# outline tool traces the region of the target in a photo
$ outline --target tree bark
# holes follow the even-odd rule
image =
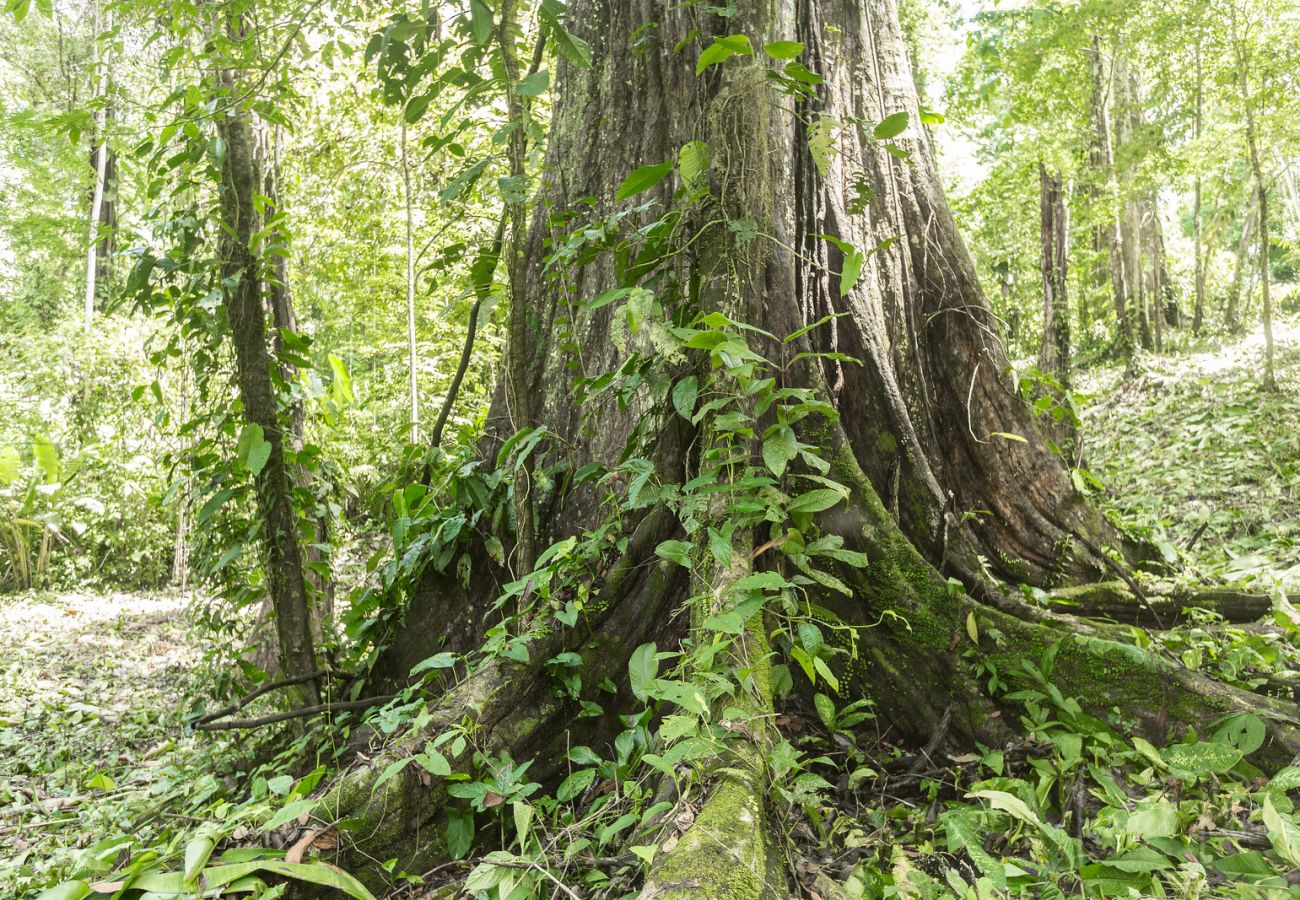
[[[272,377],[272,359],[267,346],[263,284],[252,241],[260,226],[253,201],[262,186],[255,135],[250,112],[237,105],[215,121],[225,146],[220,190],[223,233],[221,252],[225,310],[230,325],[239,393],[246,423],[260,427],[271,451],[255,482],[258,510],[263,519],[264,571],[275,619],[281,668],[290,676],[316,671],[311,605],[306,582],[297,515],[293,502],[291,477],[285,458],[285,438]],[[315,682],[307,682],[295,692],[297,701],[318,701]],[[223,70],[219,76],[232,97],[237,93],[233,77]]]
[[[673,411],[669,384],[601,393],[590,390],[593,375],[619,372],[630,357],[615,304],[581,305],[630,280],[651,287],[666,308],[719,312],[780,337],[838,315],[788,344],[756,338],[784,385],[815,387],[838,415],[822,426],[805,419],[800,439],[821,449],[831,477],[851,491],[847,507],[820,514],[819,526],[868,558],[867,566],[836,568],[853,596],[813,585],[806,598],[816,617],[853,632],[863,662],[839,673],[844,692],[873,698],[878,714],[901,738],[925,742],[950,717],[955,734],[988,742],[1005,738],[1014,716],[1000,714],[959,652],[970,616],[981,626],[975,649],[997,666],[1015,666],[1059,643],[1055,677],[1089,712],[1104,716],[1117,707],[1158,740],[1238,711],[1296,712],[1287,704],[1227,688],[1127,643],[1127,629],[1029,607],[1001,593],[987,573],[1044,587],[1088,583],[1110,568],[1089,547],[1129,547],[1072,488],[1066,464],[1051,451],[1013,384],[992,315],[944,197],[925,132],[894,0],[742,4],[728,17],[669,0],[576,0],[568,27],[592,47],[591,69],[558,61],[546,174],[527,234],[516,245],[522,273],[512,300],[528,310],[527,390],[534,417],[552,436],[537,470],[556,474],[536,496],[538,545],[606,527],[608,481],[578,483],[568,475],[589,464],[648,459],[663,485],[680,484],[699,474],[713,438]],[[373,861],[398,857],[397,870],[420,872],[446,857],[447,784],[422,782],[413,766],[377,786],[378,774],[466,715],[476,723],[476,751],[534,758],[528,777],[548,784],[562,775],[568,745],[602,747],[623,727],[616,713],[629,710],[628,653],[645,640],[676,648],[686,629],[676,611],[695,592],[684,569],[653,554],[660,541],[687,533],[665,502],[618,519],[627,542],[593,569],[585,615],[574,626],[544,628],[527,647],[527,664],[491,656],[429,707],[434,720],[340,777],[322,796],[323,815],[354,821],[339,856],[377,885],[387,876]],[[771,859],[762,774],[743,740],[709,770],[716,778],[695,821],[707,830],[653,866],[645,897],[788,897],[782,868]],[[400,685],[412,665],[438,649],[471,651],[503,615],[493,604],[510,572],[479,551],[467,586],[430,568],[376,669],[379,677]],[[632,170],[673,159],[694,140],[708,147],[705,199],[693,200],[675,175],[627,202],[614,196]],[[617,692],[600,696],[605,714],[586,718],[550,688],[545,661],[566,650],[583,651],[585,685],[609,678]],[[802,42],[801,62],[824,79],[806,101],[777,94],[757,49],[776,39]],[[620,252],[595,253],[580,266],[557,265],[554,256],[570,235],[586,236],[616,215],[627,216]],[[643,231],[668,210],[682,213],[691,244],[660,258]],[[508,384],[496,393],[482,455],[490,460],[513,429]],[[744,33],[755,50],[694,73],[692,64],[717,36]],[[1257,759],[1268,766],[1291,759],[1300,737],[1269,718],[1272,740]],[[757,564],[766,547],[738,534],[724,581]],[[913,125],[887,143],[873,137],[872,125],[902,111]],[[739,856],[720,856],[708,836],[724,835]],[[809,361],[808,349],[859,358]],[[677,378],[709,374],[686,359]],[[874,196],[850,204],[863,178]],[[473,749],[448,760],[464,770]]]

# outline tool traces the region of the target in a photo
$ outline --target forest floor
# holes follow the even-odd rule
[[[188,596],[41,592],[0,598],[0,897],[26,897],[71,872],[109,873],[146,847],[167,856],[179,854],[196,822],[234,785],[213,773],[235,758],[230,738],[188,735],[182,724],[210,675],[206,664],[214,644],[197,628]],[[1088,467],[1106,488],[1099,496],[1111,514],[1181,554],[1205,520],[1209,522],[1186,561],[1202,573],[1269,586],[1300,582],[1300,362],[1300,322],[1284,321],[1277,328],[1279,395],[1259,393],[1260,343],[1258,334],[1213,347],[1145,358],[1141,377],[1128,383],[1118,367],[1095,368],[1082,374],[1080,384],[1093,398],[1084,416]],[[1281,649],[1276,637],[1232,632],[1191,629],[1169,647],[1185,659],[1243,685],[1262,671],[1296,667],[1293,648]],[[298,789],[284,776],[261,781],[258,822],[290,808]],[[1243,802],[1242,788],[1197,799],[1212,821],[1216,804]],[[900,813],[881,833],[912,827],[909,813]],[[1008,791],[1014,788],[1011,768],[1002,773],[1001,751],[992,751]],[[1162,801],[1147,798],[1147,808],[1163,812]],[[988,753],[969,766],[986,766]],[[934,826],[917,820],[917,832]]]
[[[201,750],[193,737],[184,737],[177,723],[199,690],[205,643],[192,624],[189,596],[72,593],[32,593],[0,598],[0,897],[21,896],[27,886],[41,883],[43,871],[72,864],[74,856],[88,847],[112,866],[119,853],[110,836],[138,832],[142,810],[162,807],[171,796],[203,790],[190,763]],[[103,836],[111,839],[102,847],[95,842]]]
[[[1079,379],[1081,390],[1094,398],[1082,416],[1088,467],[1106,487],[1100,503],[1129,528],[1183,551],[1205,524],[1188,558],[1198,573],[1240,582],[1279,579],[1300,584],[1300,320],[1291,317],[1274,323],[1277,393],[1260,391],[1263,353],[1262,329],[1233,340],[1214,339],[1170,354],[1146,356],[1139,378],[1127,380],[1121,366],[1086,369]]]

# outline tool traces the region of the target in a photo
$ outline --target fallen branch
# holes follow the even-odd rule
[[[1136,580],[1126,569],[1118,564],[1086,537],[1076,530],[1070,533],[1082,543],[1094,556],[1098,558],[1110,568],[1127,584],[1134,595],[1147,609],[1151,614],[1157,627],[1161,630],[1166,630],[1161,618],[1152,606],[1145,593]]]
[[[1106,581],[1088,585],[1080,585],[1054,590],[1050,594],[1053,607],[1092,618],[1107,617],[1126,624],[1145,625],[1159,622],[1158,611],[1174,622],[1185,618],[1191,609],[1204,609],[1223,617],[1226,622],[1237,624],[1255,621],[1269,614],[1272,608],[1272,599],[1266,594],[1243,591],[1225,587],[1206,587],[1147,594],[1143,600],[1121,581]]]
[[[205,715],[196,720],[193,727],[198,730],[205,730],[202,726],[237,712],[259,697],[274,690],[318,679],[328,674],[328,670],[322,670],[278,680],[261,686],[251,692],[235,703],[214,712]]]
[[[291,719],[304,717],[322,713],[330,713],[348,710],[363,709],[392,700],[396,695],[390,694],[357,700],[332,703],[324,703],[250,719],[232,720],[222,722],[204,721],[194,724],[195,730],[208,731],[244,729],[250,729]]]
[[[1210,520],[1208,516],[1196,530],[1188,541],[1183,552],[1190,552],[1196,544],[1209,525]]]

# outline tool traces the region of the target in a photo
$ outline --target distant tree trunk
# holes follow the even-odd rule
[[[1240,332],[1241,325],[1239,316],[1240,304],[1250,247],[1255,229],[1255,223],[1259,209],[1256,199],[1256,185],[1252,184],[1245,213],[1243,214],[1242,229],[1235,257],[1233,273],[1227,294],[1224,312],[1225,326],[1230,333]]]
[[[1105,214],[1104,220],[1095,226],[1093,242],[1095,251],[1104,255],[1107,270],[1098,272],[1098,282],[1103,288],[1108,277],[1116,315],[1117,344],[1123,357],[1131,360],[1136,344],[1131,307],[1125,281],[1124,262],[1118,216],[1118,203],[1111,143],[1111,126],[1107,106],[1107,83],[1114,80],[1106,75],[1100,38],[1094,34],[1089,58],[1092,77],[1092,116],[1093,132],[1090,144],[1089,157],[1096,181],[1099,185],[1100,202]]]
[[[1142,262],[1143,233],[1140,194],[1132,183],[1125,185],[1121,198],[1119,234],[1127,300],[1135,310],[1137,337],[1142,348],[1150,350],[1153,345],[1145,277]],[[1133,79],[1128,66],[1121,57],[1116,59],[1112,74],[1117,100],[1114,121],[1116,156],[1126,150],[1130,152],[1135,138],[1136,102]],[[1131,170],[1135,162],[1127,159],[1127,165]]]
[[[418,360],[416,336],[416,314],[415,303],[416,289],[413,206],[407,142],[406,125],[404,121],[400,130],[400,152],[404,189],[406,260],[406,305],[410,426],[409,439],[412,444],[419,444],[419,415]]]
[[[667,316],[725,315],[791,341],[751,339],[779,368],[782,387],[810,387],[838,413],[832,422],[804,422],[799,438],[828,456],[828,476],[849,487],[849,502],[816,517],[820,528],[869,560],[835,569],[853,596],[811,583],[806,603],[851,635],[863,663],[839,679],[842,698],[870,696],[882,725],[906,740],[999,739],[1017,722],[996,709],[963,654],[975,653],[1000,670],[1056,646],[1053,678],[1092,715],[1123,714],[1147,722],[1156,741],[1243,711],[1259,711],[1272,739],[1256,760],[1276,768],[1300,749],[1300,737],[1279,717],[1297,715],[1295,705],[1224,686],[1133,645],[1129,630],[1031,608],[989,582],[982,565],[1016,584],[1092,583],[1107,567],[1088,546],[1128,546],[1072,486],[1067,466],[1049,447],[1010,378],[997,327],[945,198],[920,109],[894,0],[794,0],[778,4],[738,4],[722,17],[700,3],[574,0],[568,26],[592,48],[591,69],[558,61],[546,174],[527,235],[513,249],[523,260],[513,299],[530,313],[524,349],[534,419],[551,433],[544,471],[565,474],[642,459],[665,486],[700,476],[714,430],[678,415],[669,397],[692,376],[703,400],[724,390],[708,357],[685,353],[670,377],[643,380],[631,395],[578,396],[593,375],[618,372],[636,356],[618,338],[627,308],[590,303],[612,287],[652,284]],[[444,824],[457,803],[445,782],[401,762],[454,723],[474,722],[474,746],[446,754],[456,772],[501,751],[532,760],[528,778],[550,784],[564,777],[567,748],[581,744],[604,749],[625,726],[619,714],[633,708],[627,658],[643,641],[677,651],[688,630],[687,602],[702,591],[712,604],[739,572],[775,567],[784,550],[741,533],[705,580],[654,554],[662,540],[686,537],[705,558],[708,528],[686,529],[670,500],[618,515],[624,540],[592,569],[590,604],[573,627],[550,623],[526,645],[525,664],[491,656],[443,695],[427,697],[428,725],[397,737],[322,790],[317,808],[326,821],[351,820],[335,852],[379,890],[394,871],[426,871],[448,856]],[[792,897],[764,799],[771,785],[756,742],[736,740],[735,751],[695,763],[711,787],[675,848],[661,850],[649,867],[644,897],[749,900]],[[471,651],[489,628],[518,627],[495,603],[509,571],[483,548],[474,552],[469,586],[430,567],[375,670],[380,678],[404,685],[411,666],[438,650]],[[537,500],[538,545],[606,530],[609,485],[561,475]],[[755,49],[780,39],[802,43],[801,62],[824,80],[806,101],[779,94],[757,53],[694,72],[699,55],[717,36],[746,34]],[[693,140],[709,149],[699,201],[682,200],[682,178],[669,176],[629,202],[614,196],[632,170],[674,158]],[[578,649],[584,653],[583,686],[606,712],[586,717],[554,690],[546,661]],[[556,272],[555,248],[618,216],[624,225],[588,263]],[[514,426],[507,385],[495,394],[482,453],[492,461]],[[909,157],[901,161],[871,136],[872,125],[902,111],[913,125],[891,143]],[[681,216],[681,231],[650,247],[639,237],[665,214]],[[756,727],[767,728],[761,688],[736,699]],[[834,348],[863,362],[842,368],[798,356]],[[864,210],[850,209],[859,178],[874,191]],[[762,626],[740,652],[765,659]],[[837,122],[833,153],[809,144]],[[793,334],[835,313],[838,326]],[[785,474],[777,489],[799,491]]]
[[[1069,238],[1068,204],[1060,173],[1050,174],[1044,165],[1040,163],[1041,258],[1040,265],[1043,289],[1043,336],[1038,366],[1041,370],[1054,378],[1060,386],[1055,398],[1057,403],[1063,405],[1068,402],[1065,395],[1071,390],[1071,334],[1067,291]],[[1049,435],[1063,450],[1073,444],[1073,430],[1067,418],[1046,429]]]
[[[1150,262],[1149,274],[1144,279],[1146,295],[1150,297],[1150,313],[1154,349],[1158,352],[1163,351],[1163,333],[1166,316],[1164,290],[1166,277],[1163,254],[1163,239],[1155,193],[1151,192],[1141,199],[1143,244]]]
[[[1194,222],[1194,278],[1195,304],[1192,325],[1193,335],[1199,335],[1204,322],[1205,308],[1205,266],[1203,254],[1202,178],[1198,167],[1194,182],[1193,202]],[[1204,95],[1203,84],[1203,70],[1201,50],[1201,33],[1198,28],[1195,50],[1196,91],[1194,130],[1194,140],[1199,144],[1202,135]]]
[[[1277,391],[1274,364],[1274,344],[1270,287],[1270,246],[1267,198],[1268,190],[1258,148],[1259,139],[1253,101],[1249,84],[1249,56],[1237,31],[1237,24],[1234,5],[1233,10],[1234,39],[1237,47],[1238,79],[1247,125],[1247,135],[1250,163],[1254,179],[1257,214],[1259,269],[1262,303],[1262,318],[1265,342],[1264,367],[1261,385],[1267,391]]]
[[[99,125],[98,134],[92,133],[92,153],[95,176],[88,219],[88,240],[83,315],[85,332],[90,333],[94,317],[97,293],[98,271],[101,255],[100,229],[104,218],[105,194],[109,171],[109,153],[107,135],[109,115],[107,106],[96,115]],[[94,10],[92,77],[94,81],[94,94],[97,99],[107,97],[108,70],[111,65],[111,53],[106,53],[102,65],[99,57],[100,35],[100,10],[97,3]],[[104,19],[107,30],[112,29],[112,13]]]
[[[247,423],[260,427],[271,452],[255,483],[265,554],[264,571],[278,636],[280,666],[287,676],[303,675],[317,670],[313,633],[313,618],[300,543],[298,519],[292,497],[292,479],[285,458],[285,431],[281,424],[272,372],[273,361],[267,347],[266,320],[258,258],[253,251],[253,240],[261,225],[255,209],[255,198],[264,187],[259,167],[256,138],[250,112],[237,105],[217,117],[216,127],[225,145],[220,193],[223,227],[221,276],[225,287],[224,306],[231,329],[239,393]],[[313,702],[318,696],[315,682],[307,682],[292,692],[300,702]],[[240,94],[234,78],[224,70],[218,74],[229,98]]]
[[[188,585],[193,483],[191,475],[187,473],[183,483],[178,490],[175,506],[176,512],[176,522],[173,545],[173,556],[171,578],[171,585],[183,591]],[[190,420],[190,393],[189,362],[183,358],[180,370],[179,401],[179,410],[175,420],[184,423]]]

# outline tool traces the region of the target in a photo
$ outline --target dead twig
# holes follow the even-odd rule
[[[356,700],[320,704],[272,714],[252,719],[230,720],[222,722],[205,721],[194,724],[195,730],[207,731],[249,729],[292,719],[314,715],[320,713],[327,713],[368,708],[392,700],[396,695],[389,694]]]

